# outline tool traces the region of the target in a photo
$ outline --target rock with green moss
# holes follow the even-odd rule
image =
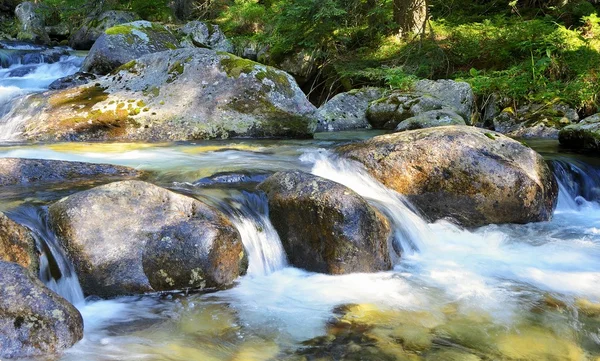
[[[134,13],[130,12],[114,10],[110,10],[102,13],[98,16],[88,17],[77,31],[73,33],[69,40],[69,45],[73,48],[79,50],[87,50],[91,49],[96,40],[108,29],[118,25],[132,22],[138,20],[138,16]]]
[[[0,212],[0,260],[8,262],[14,262],[28,269],[34,274],[39,274],[39,253],[37,249],[35,241],[29,230],[13,221]]]
[[[83,63],[81,70],[83,71],[101,75],[109,73],[120,66],[140,57],[144,55],[172,49],[176,49],[179,45],[177,38],[168,28],[163,25],[146,21],[136,21],[134,22],[117,25],[109,28],[97,39]]]
[[[408,92],[395,91],[371,103],[367,111],[367,118],[374,129],[384,129],[393,130],[403,121],[429,111],[442,110],[451,111],[461,116],[466,124],[470,126],[475,103],[473,91],[468,83],[449,80],[422,80],[415,83],[412,90]]]
[[[230,221],[219,211],[195,199],[172,192],[149,183],[138,181],[123,181],[109,184],[78,193],[58,201],[49,208],[50,223],[73,262],[85,295],[113,296],[179,289],[229,286],[240,274],[246,273],[247,261],[239,234]]]
[[[600,152],[600,114],[594,115],[584,119],[579,123],[567,126],[560,131],[559,136],[560,145],[573,149],[579,149],[597,152]]]
[[[340,147],[337,152],[364,165],[371,175],[388,187],[406,196],[430,220],[449,218],[464,226],[477,226],[504,223],[524,223],[550,220],[556,205],[558,192],[556,180],[542,157],[533,150],[502,134],[468,126],[445,126],[403,132],[375,137],[369,140]]]
[[[50,44],[50,39],[46,31],[44,24],[44,18],[37,4],[27,1],[18,5],[15,9],[15,14],[19,23],[19,31],[17,36],[18,40],[42,44]]]
[[[299,171],[277,172],[257,187],[268,195],[269,216],[281,239],[289,260],[291,264],[311,271],[332,274],[344,274],[356,272],[373,272],[391,269],[388,239],[391,235],[389,222],[379,211],[372,207],[360,196],[345,186],[329,180]]]
[[[209,49],[189,48],[150,54],[125,64],[116,71],[89,84],[64,90],[29,96],[9,116],[24,116],[27,120],[20,131],[22,138],[48,141],[61,140],[77,141],[96,140],[136,140],[145,141],[210,139],[235,137],[254,138],[284,137],[291,138],[311,138],[316,126],[316,109],[306,98],[291,76],[282,71],[226,53],[220,53]]]
[[[43,285],[30,271],[15,263],[0,261],[0,358],[5,359],[47,356],[60,353],[80,340],[83,336],[83,320],[78,310],[67,301]]]
[[[364,88],[338,94],[328,101],[317,110],[318,122],[317,131],[323,132],[326,131],[335,131],[359,129],[367,129],[371,128],[366,115],[370,102],[381,98],[384,94],[384,90],[380,88]]]
[[[498,115],[493,118],[493,129],[509,136],[517,138],[542,138],[557,139],[561,129],[578,121],[580,117],[575,110],[563,104],[551,104],[547,105],[537,104],[529,104],[518,107],[505,107]]]
[[[443,108],[447,108],[445,104],[439,99],[430,95],[426,95],[415,93],[393,92],[393,93],[370,103],[367,112],[367,119],[374,129],[383,129],[392,130],[396,128],[400,122],[428,111],[439,110]]]
[[[179,31],[182,37],[181,44],[184,47],[194,47],[209,48],[214,50],[232,53],[235,51],[232,43],[225,35],[217,25],[208,24],[200,21],[191,21],[182,27]]]
[[[414,117],[409,118],[399,123],[396,129],[397,132],[402,131],[411,130],[434,127],[450,125],[466,125],[464,119],[452,110],[441,109],[443,110],[434,110],[422,113]]]

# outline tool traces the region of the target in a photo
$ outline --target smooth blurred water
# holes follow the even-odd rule
[[[584,198],[590,187],[596,187],[597,166],[571,158],[552,155],[561,190],[558,207],[552,221],[523,225],[494,225],[467,230],[443,221],[431,224],[424,221],[404,198],[375,181],[358,164],[338,158],[329,151],[333,146],[372,135],[368,133],[346,133],[335,137],[304,141],[239,141],[166,144],[52,144],[0,146],[0,156],[77,160],[121,164],[151,171],[151,181],[211,203],[228,213],[241,234],[250,259],[250,271],[232,289],[204,295],[185,295],[127,297],[114,300],[90,300],[79,306],[86,323],[85,339],[63,356],[66,360],[151,359],[231,359],[251,341],[252,347],[276,345],[279,353],[292,353],[306,340],[325,334],[337,306],[348,304],[372,304],[385,309],[418,311],[438,315],[449,305],[455,305],[463,314],[480,313],[509,330],[537,316],[531,310],[548,295],[571,306],[580,300],[600,302],[600,205]],[[391,249],[397,260],[396,268],[391,272],[329,276],[287,267],[280,241],[268,219],[265,196],[243,190],[193,185],[196,180],[220,172],[268,173],[287,169],[301,169],[346,185],[364,197],[389,217],[395,233]],[[196,313],[208,306],[217,316],[222,312],[234,320],[227,328],[233,336],[216,335],[202,341],[201,346],[194,346],[195,333],[188,330],[187,322],[200,322]],[[596,333],[583,330],[593,326],[581,324],[576,312],[546,326],[549,333],[564,326],[588,344],[596,345]],[[573,180],[573,166],[580,170],[577,180]],[[167,357],[164,350],[172,350],[174,356]],[[53,197],[46,195],[43,202],[51,202]],[[56,192],[57,199],[65,192]]]

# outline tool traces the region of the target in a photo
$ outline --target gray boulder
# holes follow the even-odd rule
[[[24,112],[30,115],[22,130],[22,137],[26,139],[47,140],[152,140],[184,140],[241,137],[261,138],[272,137],[305,138],[312,137],[316,125],[315,108],[306,98],[291,76],[279,70],[225,53],[219,53],[209,49],[191,48],[146,55],[123,66],[112,75],[100,78],[93,83],[61,91],[30,96],[19,108],[15,108],[10,116],[19,116]]]
[[[51,90],[62,90],[82,85],[86,84],[96,79],[97,77],[96,75],[89,73],[81,72],[77,72],[77,73],[58,79],[51,83],[48,88]]]
[[[44,44],[50,44],[50,39],[46,31],[44,24],[44,18],[38,10],[38,6],[32,2],[26,1],[16,6],[15,10],[15,14],[19,22],[18,40]]]
[[[367,110],[367,119],[374,129],[385,129],[392,130],[396,128],[400,122],[428,111],[439,110],[447,106],[439,99],[430,95],[426,95],[414,93],[395,92],[385,97],[371,102]]]
[[[414,91],[423,94],[428,94],[439,99],[447,106],[451,108],[465,120],[470,126],[472,117],[475,107],[475,97],[471,86],[465,82],[459,82],[451,80],[443,79],[441,80],[421,80],[415,83],[414,87]]]
[[[434,127],[450,125],[466,125],[464,119],[454,111],[441,109],[443,110],[437,110],[429,111],[407,119],[398,124],[395,131],[402,131],[411,130]]]
[[[95,180],[102,179],[107,180],[140,177],[143,173],[132,168],[112,165],[52,160],[29,159],[15,158],[0,158],[0,186],[17,185],[28,185],[38,183],[65,182],[87,180]]]
[[[120,66],[140,57],[144,55],[179,48],[179,43],[175,35],[166,27],[162,25],[145,21],[136,21],[133,22],[114,26],[108,29],[97,39],[83,63],[81,71],[103,75],[109,73]]]
[[[359,129],[367,129],[372,128],[367,119],[367,110],[371,102],[382,97],[385,90],[378,88],[364,88],[338,94],[332,98],[318,109],[317,115],[318,119],[317,132],[332,131],[337,131]]]
[[[0,260],[8,262],[14,262],[28,269],[34,274],[39,274],[39,253],[37,249],[35,241],[30,232],[24,227],[16,223],[0,212]]]
[[[533,150],[512,139],[498,133],[467,126],[444,126],[403,132],[375,137],[369,140],[340,147],[337,152],[364,165],[371,175],[388,187],[404,195],[432,221],[447,217],[464,226],[477,226],[504,223],[524,223],[550,220],[556,206],[558,191],[556,180],[542,157]]]
[[[493,118],[493,126],[494,130],[515,138],[542,138],[557,139],[561,129],[578,121],[579,117],[576,111],[565,105],[561,104],[557,104],[550,106],[538,104],[528,104],[517,108],[509,107],[504,108],[497,116]]]
[[[58,353],[70,347],[83,337],[83,321],[79,311],[67,301],[48,289],[28,270],[14,263],[0,261],[0,357],[4,359],[46,356]]]
[[[72,195],[54,204],[49,208],[50,222],[74,263],[84,293],[88,295],[110,296],[189,288],[220,287],[230,285],[247,267],[244,250],[237,230],[221,212],[199,201],[141,181],[123,181],[109,184]]]
[[[318,71],[317,60],[313,52],[299,51],[284,57],[283,60],[274,65],[283,70],[293,75],[299,84],[302,85],[306,84]]]
[[[410,93],[396,91],[383,98],[371,103],[367,112],[367,117],[374,129],[395,129],[399,123],[407,119],[429,111],[442,109],[455,112],[462,117],[466,124],[470,125],[475,105],[474,94],[468,83],[449,80],[423,80],[416,82]]]
[[[559,134],[559,141],[561,145],[569,148],[587,150],[596,152],[600,151],[600,113],[586,118],[579,122],[579,123],[567,126],[562,129]]]
[[[234,53],[234,48],[231,42],[224,34],[217,25],[210,24],[199,21],[191,21],[181,28],[180,32],[182,35],[181,45],[184,47],[194,47],[209,48],[218,51],[222,51],[230,53]]]
[[[289,171],[275,174],[259,185],[259,189],[267,193],[269,206],[269,216],[281,239],[291,264],[311,271],[332,274],[344,274],[356,272],[373,272],[391,269],[391,265],[388,242],[391,233],[388,221],[381,213],[369,205],[362,197],[343,185],[301,171]]]
[[[98,38],[108,29],[117,25],[128,23],[138,20],[138,17],[135,13],[123,11],[112,10],[101,13],[98,17],[91,17],[86,19],[83,25],[69,38],[69,45],[76,50],[90,50]]]

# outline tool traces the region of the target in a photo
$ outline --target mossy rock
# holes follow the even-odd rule
[[[179,43],[176,36],[166,27],[162,25],[145,21],[136,21],[128,23],[121,24],[108,28],[96,41],[91,49],[82,66],[82,71],[98,74],[107,74],[120,66],[140,57],[147,54],[175,49],[179,47]]]
[[[600,114],[597,114],[584,119],[580,122],[578,124],[570,125],[562,129],[559,134],[559,141],[562,146],[573,149],[578,149],[595,152],[600,152]]]

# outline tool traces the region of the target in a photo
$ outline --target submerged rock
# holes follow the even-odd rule
[[[35,241],[29,230],[13,221],[0,212],[0,260],[8,262],[14,262],[28,269],[34,274],[38,274],[39,270],[39,253],[37,249]]]
[[[17,36],[18,40],[42,44],[50,44],[50,39],[45,29],[43,16],[41,14],[38,10],[38,5],[32,2],[26,1],[16,6],[15,10],[15,14],[19,22],[19,31]]]
[[[217,173],[210,176],[198,180],[193,183],[196,186],[204,187],[219,186],[224,186],[228,187],[235,186],[237,187],[257,185],[267,179],[273,173],[255,173],[225,172]]]
[[[450,110],[432,110],[407,119],[398,124],[395,131],[401,131],[435,127],[450,125],[466,125],[464,119],[456,113]]]
[[[101,186],[65,198],[49,207],[50,222],[73,261],[85,295],[112,296],[189,288],[217,287],[230,285],[247,267],[244,249],[237,231],[228,219],[219,211],[199,201],[141,181],[124,181]]]
[[[132,168],[105,164],[100,164],[52,160],[13,158],[0,158],[0,186],[56,182],[65,182],[87,180],[95,180],[99,178],[111,179],[120,178],[132,178],[141,176],[143,173]]]
[[[343,274],[357,272],[373,272],[391,269],[391,264],[387,241],[391,233],[388,221],[381,213],[372,207],[360,196],[348,188],[332,181],[299,171],[288,171],[275,174],[259,185],[259,189],[267,193],[269,204],[269,216],[281,239],[289,260],[291,264],[311,271],[332,274]]]
[[[120,66],[140,57],[144,55],[172,49],[176,49],[179,45],[177,38],[169,29],[162,25],[145,21],[136,21],[134,22],[117,25],[107,29],[96,41],[84,61],[82,66],[81,71],[103,75],[112,71]]]
[[[372,101],[379,99],[383,96],[384,90],[379,88],[364,88],[338,94],[331,99],[319,108],[317,114],[319,122],[316,130],[320,132],[329,131],[337,131],[359,129],[367,129],[371,127],[367,119],[367,109]]]
[[[100,36],[108,29],[117,25],[133,22],[139,18],[135,13],[123,11],[111,10],[110,11],[106,11],[96,17],[90,17],[85,20],[83,25],[73,34],[69,40],[69,45],[73,48],[79,50],[89,50]]]
[[[31,96],[11,116],[18,116],[23,112],[30,114],[22,132],[23,138],[38,140],[152,140],[186,140],[235,137],[279,137],[302,138],[312,137],[316,125],[315,108],[306,98],[291,76],[279,70],[225,53],[218,53],[208,49],[192,48],[147,55],[125,65],[112,75],[100,78],[93,83],[66,90]]]
[[[4,359],[30,357],[54,354],[69,348],[83,337],[83,320],[78,310],[67,301],[46,287],[28,270],[14,263],[0,261],[0,357]]]
[[[600,151],[600,113],[584,119],[580,122],[576,124],[570,125],[562,129],[559,134],[559,140],[561,145],[574,149],[580,149],[593,151],[597,152]]]
[[[556,206],[558,192],[556,180],[542,157],[533,150],[501,134],[466,126],[448,126],[409,131],[376,137],[366,141],[340,147],[336,150],[344,156],[362,163],[373,176],[385,185],[404,195],[432,221],[447,217],[464,226],[477,226],[494,223],[524,223],[549,220]]]
[[[199,21],[191,21],[185,25],[179,30],[183,37],[181,40],[181,45],[185,47],[194,47],[209,48],[214,50],[232,53],[234,52],[234,48],[231,42],[224,34],[217,25],[210,24]]]

